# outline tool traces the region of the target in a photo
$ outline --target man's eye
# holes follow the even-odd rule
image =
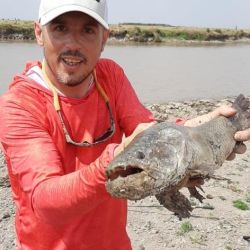
[[[89,34],[93,34],[94,33],[94,29],[90,27],[86,27],[85,29],[84,27],[84,32]]]
[[[65,29],[64,25],[57,25],[55,28],[55,30],[60,32],[65,31]]]

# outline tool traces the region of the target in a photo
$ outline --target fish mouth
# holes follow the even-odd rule
[[[140,173],[144,171],[143,169],[137,166],[129,165],[125,165],[127,166],[118,166],[115,168],[111,170],[108,170],[106,174],[107,174],[107,179],[111,181],[112,181],[120,177],[122,178],[126,178],[126,177]]]
[[[140,167],[134,165],[130,165],[122,166],[120,165],[111,170],[107,171],[107,176],[108,178],[106,184],[106,189],[113,197],[132,200],[138,200],[146,197],[150,195],[153,195],[158,192],[158,188],[159,189],[155,183],[155,179],[147,173],[148,172]]]

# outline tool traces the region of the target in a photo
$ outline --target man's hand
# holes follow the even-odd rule
[[[199,116],[193,119],[187,121],[184,125],[187,126],[194,127],[200,125],[213,119],[221,115],[227,117],[228,117],[232,116],[236,114],[236,110],[234,108],[227,106],[222,106],[205,115]],[[232,160],[235,158],[236,154],[242,154],[246,152],[246,145],[242,142],[250,140],[250,129],[245,129],[247,130],[236,132],[235,136],[234,137],[236,141],[238,141],[233,152],[231,153],[227,159],[228,160]]]
[[[136,136],[137,135],[150,127],[157,122],[151,122],[149,123],[141,123],[139,124],[131,135],[127,137],[122,140],[121,144],[119,144],[116,148],[114,152],[114,157],[115,157],[123,151]]]
[[[234,108],[227,106],[220,106],[220,107],[209,113],[186,121],[184,125],[187,126],[191,127],[195,127],[202,124],[207,122],[221,115],[227,117],[228,117],[232,116],[236,114],[236,110]]]

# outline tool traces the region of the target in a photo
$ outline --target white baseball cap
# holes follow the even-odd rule
[[[109,29],[108,23],[107,20],[107,5],[106,0],[41,0],[40,4],[39,15],[39,21],[41,25],[45,25],[51,21],[58,16],[68,12],[75,11],[79,11],[84,13],[90,16],[96,20],[107,29]]]

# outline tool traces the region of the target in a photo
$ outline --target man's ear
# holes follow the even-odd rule
[[[107,30],[105,29],[103,33],[103,39],[102,46],[102,50],[101,51],[105,50],[104,49],[104,47],[109,37],[109,30]]]
[[[37,42],[37,43],[39,46],[43,46],[44,44],[43,40],[42,27],[40,23],[39,22],[35,22],[34,25],[34,30]]]

